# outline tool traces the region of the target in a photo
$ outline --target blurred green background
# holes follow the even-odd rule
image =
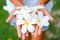
[[[8,12],[4,10],[3,11],[3,7],[5,4],[5,0],[0,0],[0,40],[19,40],[18,36],[17,35],[16,28],[12,26],[11,25],[6,23],[5,20],[6,20],[8,16]],[[53,0],[54,6],[53,7],[53,11],[52,9],[51,15],[54,17],[55,21],[54,22],[50,22],[49,28],[48,29],[45,34],[44,40],[60,40],[60,17],[59,19],[60,15],[60,0]]]

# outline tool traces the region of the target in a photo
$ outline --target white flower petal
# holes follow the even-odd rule
[[[27,10],[28,8],[28,6],[23,6],[22,8]]]
[[[44,21],[43,26],[49,26],[49,22],[45,22]]]
[[[31,22],[29,23],[33,24],[36,24],[38,18],[36,14],[32,13],[34,14],[31,14]]]
[[[40,20],[43,19],[43,14],[44,13],[40,12],[38,13],[38,17]]]
[[[20,12],[20,14],[25,14],[23,15],[27,14],[27,11],[23,9],[21,9]]]
[[[38,14],[41,18],[42,15],[43,18],[43,12],[39,11]]]
[[[22,33],[26,33],[27,31],[27,27],[24,25],[23,24],[21,31]]]
[[[33,24],[36,24],[37,20],[36,18],[32,18],[31,22],[29,23]]]
[[[36,24],[38,25],[38,26],[42,28],[43,27],[42,22]]]
[[[35,13],[37,10],[37,8],[36,7],[32,7],[32,9]]]
[[[26,14],[24,17],[25,20],[30,20],[31,18],[30,14]]]
[[[31,12],[31,18],[37,18],[37,13],[36,15],[34,11],[32,14]]]
[[[35,7],[39,8],[37,9],[41,8],[44,8],[44,4],[40,5]]]
[[[17,26],[18,25],[24,24],[24,20],[20,19],[17,19],[16,22]]]
[[[30,24],[29,26],[28,24],[28,31],[32,33],[33,31],[34,33],[35,27],[34,26]]]
[[[49,21],[49,17],[48,16],[44,16],[43,19],[45,21]]]
[[[40,28],[44,27],[42,26],[44,25],[39,25]]]
[[[18,14],[19,15],[16,15],[18,19],[23,19],[23,16]]]
[[[14,14],[15,15],[19,13],[19,11],[15,11]]]

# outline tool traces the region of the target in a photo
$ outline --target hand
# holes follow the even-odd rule
[[[20,10],[21,7],[17,7],[15,8],[11,11],[11,12],[9,16],[6,20],[7,23],[9,23],[14,17],[15,16],[14,13],[16,10]]]
[[[22,25],[18,25],[16,26],[18,37],[21,38],[23,39],[21,40],[25,40],[25,38],[29,36],[28,30],[26,33],[22,33],[21,31],[22,27]]]
[[[50,20],[50,21],[54,21],[54,19],[50,14],[47,9],[42,9],[44,10],[44,14],[48,16]]]
[[[43,8],[42,8],[37,11],[41,11],[45,14],[43,15],[47,15],[49,17],[50,21],[54,21],[54,19],[50,14],[47,9]]]
[[[19,38],[23,38],[21,39],[24,40],[27,36],[28,38],[29,33],[28,35],[28,32],[27,32],[23,34],[21,31],[22,25],[16,25],[18,36]],[[18,8],[16,8],[12,10],[10,15],[7,19],[6,22],[8,23],[15,17],[16,19],[16,15],[14,15],[14,12],[17,10],[21,10]]]
[[[35,31],[31,34],[35,37],[41,34],[42,30],[43,29],[37,26],[39,25],[35,24],[34,23],[35,29]]]
[[[22,7],[16,7],[13,9],[12,10],[9,16],[6,21],[8,23],[13,19],[15,15],[14,14],[15,11],[17,10],[21,10]]]
[[[34,35],[35,38],[36,36],[41,34],[42,28],[38,27],[38,25],[34,25],[35,27],[35,31],[31,34]],[[40,10],[39,8],[37,12],[40,11],[41,11],[45,14],[43,15],[47,15],[52,22],[54,20],[49,13],[45,8],[40,8]]]

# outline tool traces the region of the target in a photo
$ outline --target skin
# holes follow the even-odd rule
[[[40,1],[36,4],[38,5],[42,4],[46,5],[50,0],[38,0]]]
[[[24,34],[22,33],[21,32],[22,25],[16,25],[17,33],[19,38],[22,38],[22,40],[25,40],[25,36],[28,37],[28,32]],[[10,15],[7,19],[6,22],[9,23],[14,17],[16,20],[17,21],[16,15],[12,14],[17,10],[18,10],[20,9],[15,9],[17,8],[13,9]]]
[[[24,5],[21,0],[10,0],[16,7],[19,6],[24,6]]]
[[[16,25],[16,27],[19,39],[20,38],[22,38],[22,40],[26,40],[24,39],[29,36],[29,35],[28,31],[26,34],[22,34],[21,31],[21,29],[22,25]],[[42,28],[39,28],[37,24],[33,25],[35,26],[35,30],[32,34],[33,37],[34,35],[34,38],[41,34],[42,30]],[[8,23],[15,17],[17,20],[16,15],[12,14],[17,10],[13,9],[15,10],[12,10],[11,15],[7,18],[6,22]],[[46,9],[42,8],[44,9],[38,9],[43,12],[44,12],[44,15],[47,15],[52,22],[54,20]]]
[[[36,30],[32,33],[32,36],[30,35],[30,33],[27,32],[26,34],[22,34],[21,31],[19,33],[17,32],[19,35],[18,36],[19,38],[22,38],[22,40],[34,40],[35,39],[35,40],[37,40],[37,39],[35,39],[35,38],[39,38],[37,36],[39,36],[40,38],[43,39],[44,35],[43,34],[46,33],[44,31],[43,32],[41,28],[38,28],[38,25],[34,25]],[[21,0],[10,0],[17,7],[17,6],[24,6],[24,5]],[[14,18],[14,15],[13,14],[15,10],[18,10],[16,8],[11,11],[12,14],[9,16],[8,19],[5,21],[8,23]],[[46,9],[41,9],[42,12],[44,12],[45,15],[48,15],[50,20],[53,21],[54,20]],[[39,0],[39,2],[36,4],[36,6],[41,4],[47,4],[49,2],[49,0]],[[19,29],[17,31],[21,30],[21,26],[19,25],[19,26],[17,26],[17,29]],[[41,36],[42,34],[43,36]],[[42,32],[40,33],[40,32]],[[40,35],[41,34],[41,35]],[[39,35],[40,35],[40,36]],[[27,37],[27,38],[26,37]],[[33,38],[34,38],[34,39]]]

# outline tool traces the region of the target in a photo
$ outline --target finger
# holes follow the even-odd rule
[[[36,29],[34,33],[34,36],[35,38],[38,34],[38,26],[36,26]]]
[[[21,38],[22,36],[21,30],[21,26],[19,25],[18,24],[17,29],[18,37]]]
[[[24,34],[26,33],[22,33],[22,40],[25,40],[26,35]]]
[[[6,22],[8,23],[13,19],[13,15],[11,15],[7,18]]]
[[[30,36],[29,35],[28,31],[26,34],[26,37]]]
[[[17,9],[13,9],[10,14],[11,15],[7,18],[6,22],[9,23],[13,18],[15,16],[14,13],[16,10]]]
[[[54,19],[48,12],[47,15],[51,21],[54,21]]]
[[[35,32],[34,32],[32,33],[30,34],[33,35],[34,35]]]
[[[31,33],[31,35],[35,35],[34,34],[36,30],[35,29],[35,31]],[[36,29],[36,24],[33,24],[33,25],[35,28]]]
[[[48,16],[51,21],[54,21],[54,19],[50,14],[47,9],[44,9],[44,14]]]
[[[40,27],[38,30],[38,35],[40,35],[42,30]]]
[[[9,16],[6,21],[8,23],[13,19],[14,15],[13,12],[14,14],[14,10],[12,10]]]

